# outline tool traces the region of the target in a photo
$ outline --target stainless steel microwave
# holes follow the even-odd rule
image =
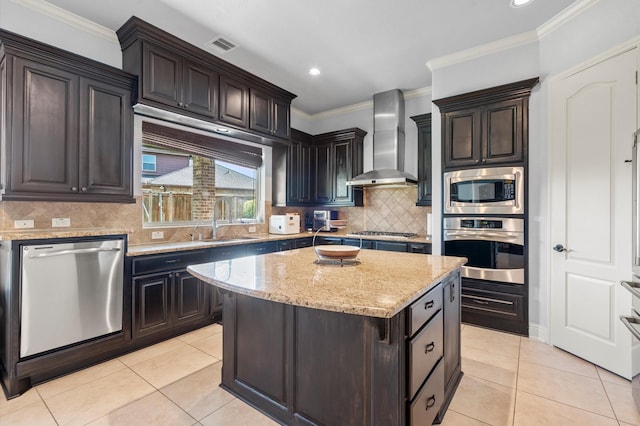
[[[524,167],[496,167],[491,168],[470,169],[454,171],[445,173],[443,177],[444,191],[444,214],[524,214]]]

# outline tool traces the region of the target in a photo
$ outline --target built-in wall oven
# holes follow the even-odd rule
[[[528,335],[527,294],[526,278],[525,219],[516,217],[492,217],[488,216],[476,217],[465,216],[461,217],[444,217],[443,235],[444,255],[465,257],[469,260],[461,269],[462,283],[462,320],[465,322],[524,335]]]
[[[518,215],[523,214],[525,210],[524,183],[524,167],[494,167],[490,168],[469,169],[446,172],[443,176],[444,190],[444,203],[443,210],[444,214]]]
[[[446,255],[466,257],[469,261],[462,268],[462,277],[502,282],[513,284],[524,284],[525,273],[524,240],[524,220],[519,218],[481,217],[445,217],[444,222],[443,237]]]

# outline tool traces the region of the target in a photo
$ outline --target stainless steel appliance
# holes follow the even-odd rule
[[[495,167],[493,168],[468,169],[444,173],[443,179],[444,183],[444,204],[443,208],[445,214],[494,214],[498,215],[515,214],[524,214],[525,209],[524,184],[524,167]]]
[[[622,282],[622,286],[632,293],[632,306],[630,315],[621,316],[621,320],[633,335],[634,342],[632,348],[632,393],[638,410],[640,410],[640,175],[639,171],[640,159],[640,129],[634,133],[632,169],[633,183],[632,182],[633,192],[633,211],[632,231],[633,241],[632,270],[633,278],[632,282]]]
[[[332,221],[338,220],[338,211],[334,210],[315,210],[313,216],[313,231],[319,230],[323,232],[332,232],[337,230],[336,226],[332,226]]]
[[[445,217],[443,230],[444,254],[452,256],[466,257],[468,261],[466,265],[462,267],[461,277],[515,284],[525,284],[524,219],[514,218],[486,217]]]
[[[20,260],[21,286],[20,357],[26,357],[121,330],[123,325],[123,286],[125,241],[123,236],[118,238],[21,246]]]

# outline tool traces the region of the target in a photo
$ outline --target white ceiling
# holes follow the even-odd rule
[[[502,39],[535,30],[577,0],[534,0],[529,6],[518,8],[510,7],[510,0],[190,0],[120,0],[98,1],[74,0],[49,0],[50,3],[115,31],[131,16],[135,15],[201,48],[219,34],[237,44],[238,48],[220,57],[297,95],[292,105],[308,115],[371,100],[373,94],[392,89],[412,90],[431,86],[431,73],[426,63],[431,60]],[[318,67],[323,74],[314,77],[307,74],[310,67]]]

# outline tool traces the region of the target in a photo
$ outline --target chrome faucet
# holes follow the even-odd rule
[[[200,219],[196,224],[193,229],[190,235],[191,237],[191,241],[195,241],[194,240],[196,234],[196,231],[198,227],[204,224],[203,220]],[[198,240],[202,240],[202,233],[198,233]]]
[[[215,241],[217,238],[217,228],[224,225],[217,223],[218,219],[217,215],[217,211],[216,207],[218,203],[228,198],[224,197],[221,197],[215,199],[213,206],[212,232],[212,237]],[[227,216],[228,220],[229,218],[229,223],[231,223],[230,216],[231,216],[231,212],[230,205],[228,207]]]

